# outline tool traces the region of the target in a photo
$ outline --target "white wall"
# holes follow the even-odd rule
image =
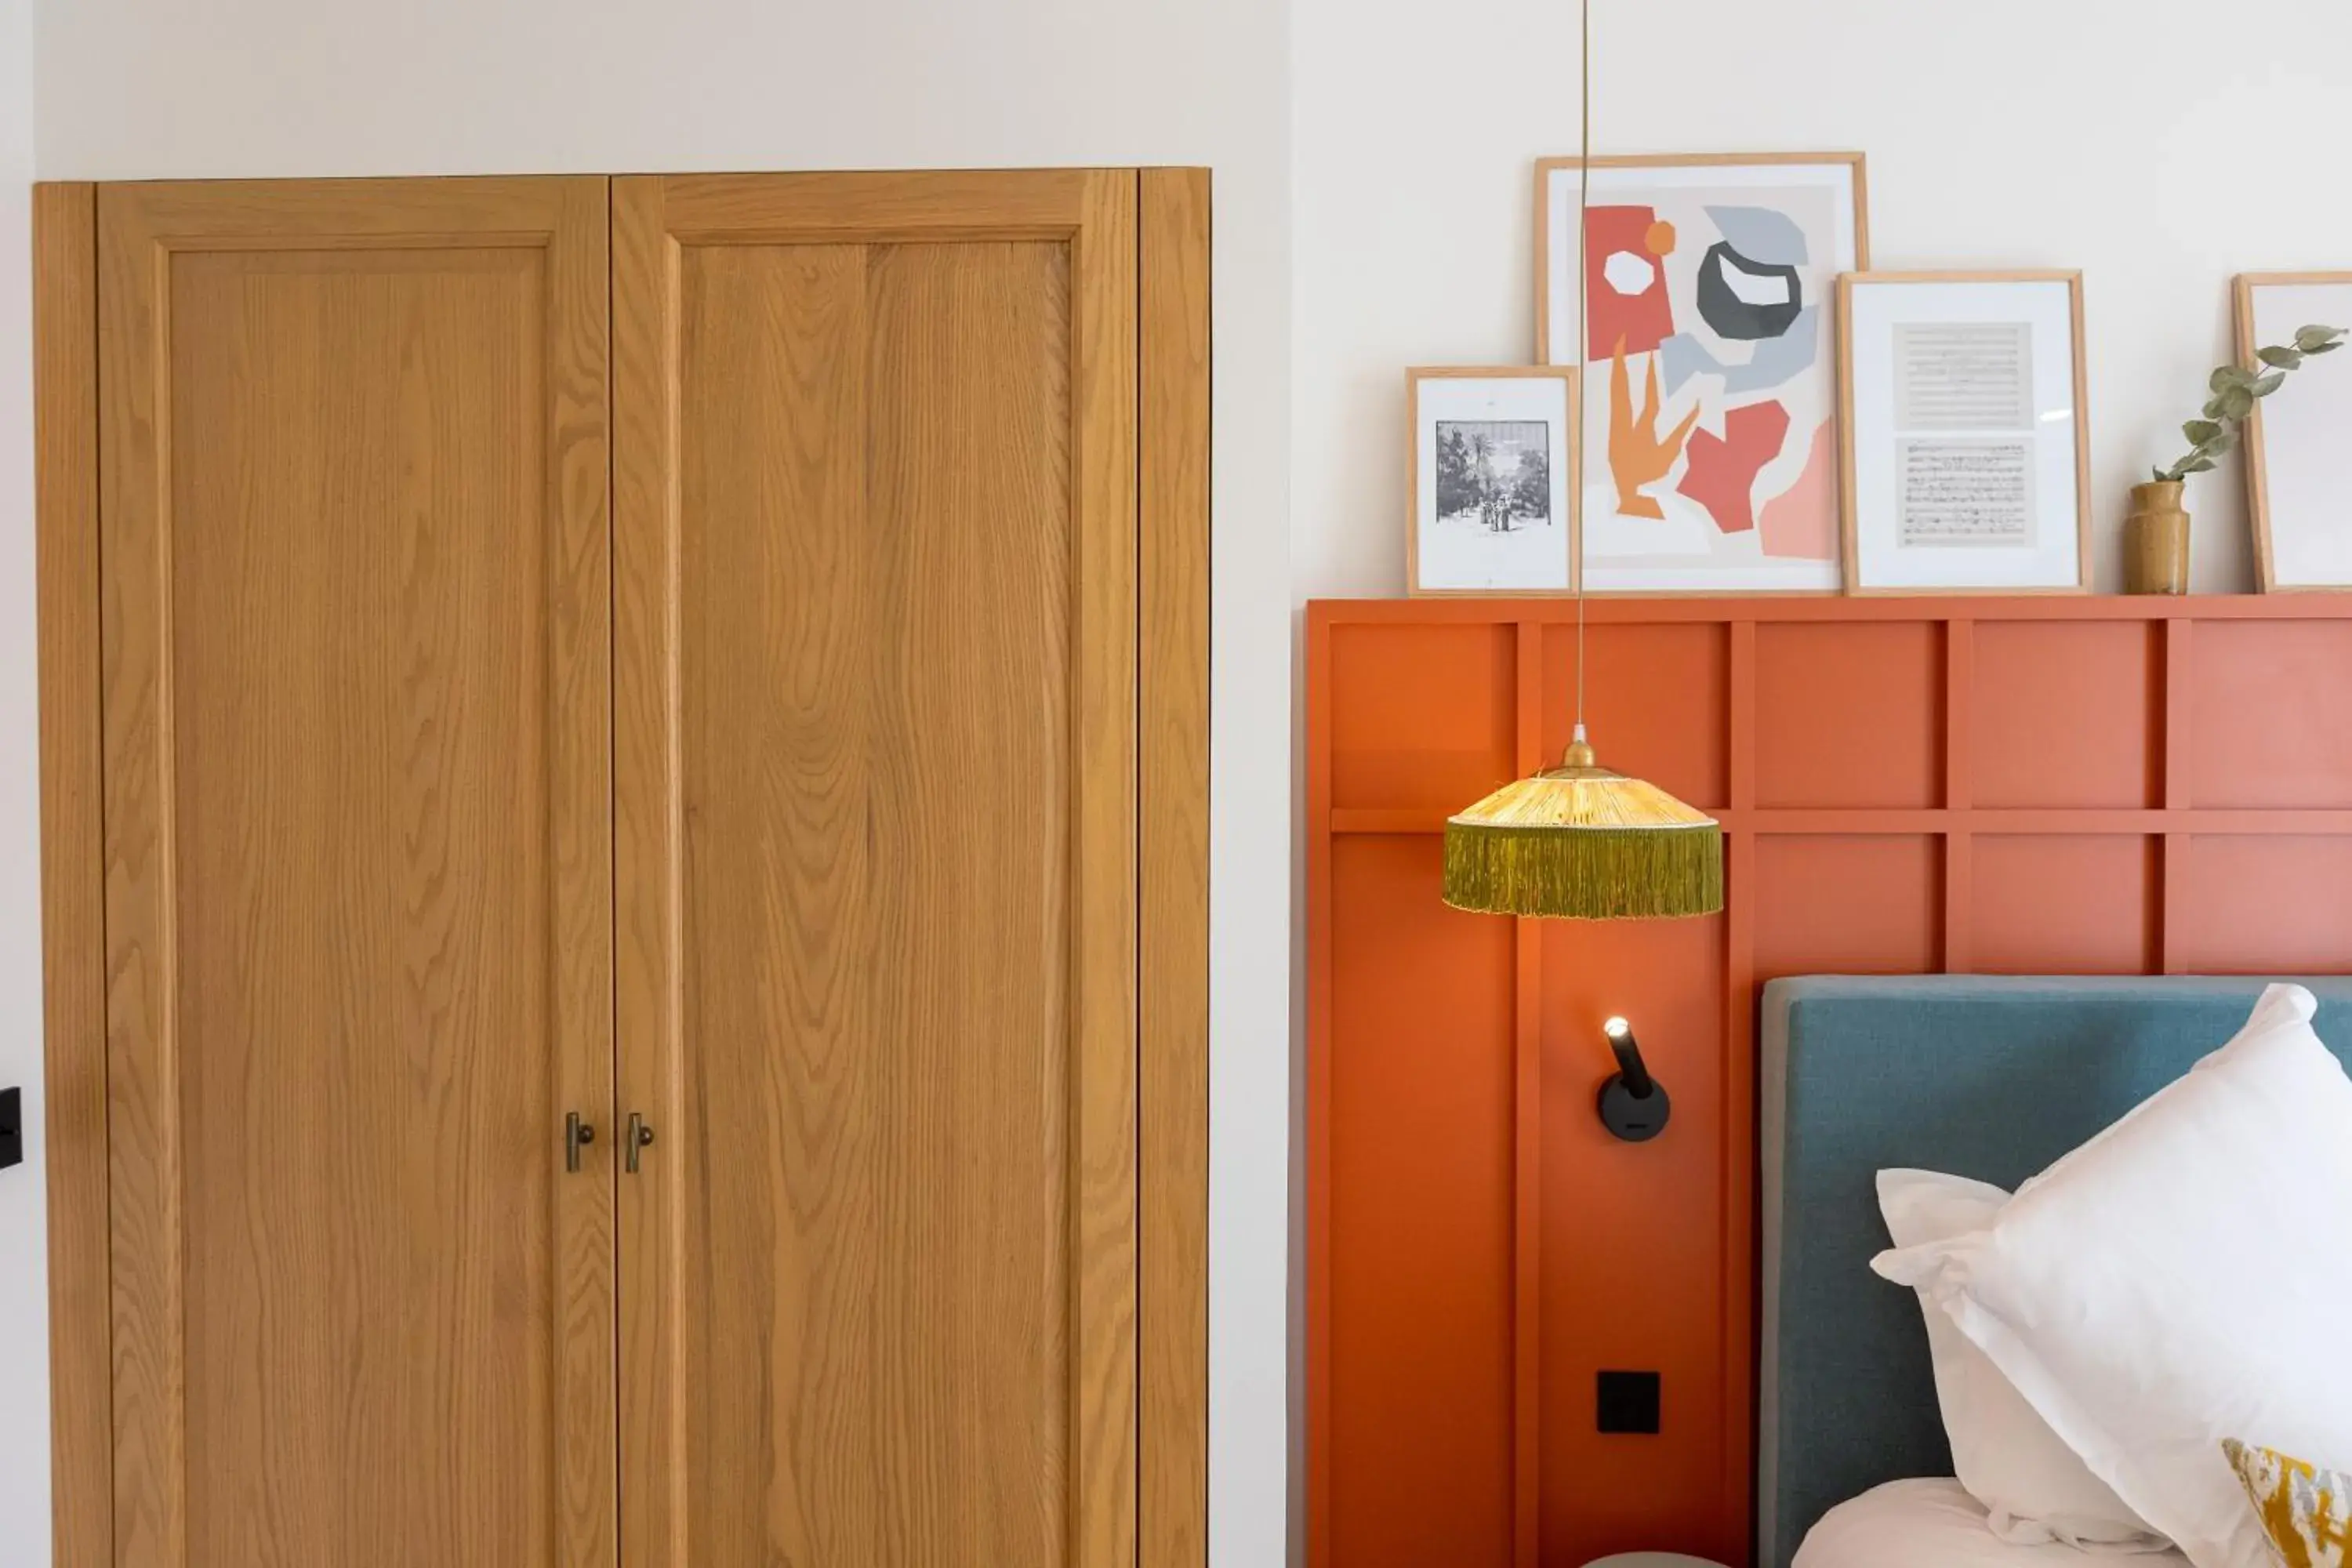
[[[1289,1140],[1289,689],[1278,678],[1290,654],[1286,525],[1289,196],[1286,6],[1272,0],[431,0],[363,6],[309,0],[40,0],[38,166],[42,178],[1165,163],[1214,168],[1215,495],[1213,760],[1212,1557],[1231,1568],[1278,1563],[1285,1552]],[[30,844],[34,718],[30,636],[29,551],[13,444],[0,459],[0,844]],[[33,1047],[32,1003],[17,1009],[15,976],[34,973],[29,860],[0,856],[0,1065]],[[7,1266],[0,1292],[0,1357],[37,1373],[42,1363],[37,1300],[16,1309],[26,1270]],[[0,1377],[0,1465],[41,1435],[11,1378]],[[26,1539],[15,1495],[40,1489],[12,1465],[0,1479],[0,1542]],[[0,1185],[0,1267],[17,1258],[18,1206],[35,1184]],[[0,395],[0,436],[16,444],[23,423],[13,382]],[[26,291],[18,271],[0,270],[0,300],[18,310]],[[0,268],[16,268],[24,247],[0,227]],[[0,331],[0,373],[20,364]],[[22,100],[0,84],[5,114]]]
[[[34,736],[36,685],[30,346],[29,201],[34,135],[31,0],[0,0],[0,1087],[23,1086],[29,1120],[37,1120],[41,1091],[41,1006],[37,862],[37,772]],[[11,1542],[46,1521],[48,1473],[45,1196],[40,1149],[36,1142],[24,1165],[0,1173],[0,1562],[9,1568],[44,1568],[48,1560],[45,1528],[35,1554],[18,1555]]]
[[[2178,424],[2196,414],[2209,369],[2231,353],[2226,285],[2235,271],[2352,266],[2352,206],[2340,199],[2352,112],[2340,74],[2352,51],[2352,8],[2339,0],[2246,0],[2218,9],[2178,0],[1972,0],[1964,6],[1857,0],[1595,0],[1595,152],[1863,149],[1868,155],[1871,258],[1881,268],[2013,265],[2082,268],[2085,279],[2097,584],[2117,589],[2126,488],[2178,454]],[[1404,499],[1402,366],[1524,361],[1533,353],[1532,160],[1577,151],[1578,26],[1571,0],[1294,0],[1293,588],[1300,597],[1402,593]],[[2195,588],[2221,593],[2252,587],[2241,479],[2235,462],[2192,483]]]

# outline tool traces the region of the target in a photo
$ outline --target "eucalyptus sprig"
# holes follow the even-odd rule
[[[2204,405],[2201,417],[2183,424],[2182,434],[2191,444],[2191,450],[2169,468],[2154,470],[2158,482],[2180,481],[2189,475],[2215,468],[2218,458],[2235,446],[2238,427],[2252,412],[2257,402],[2277,391],[2290,374],[2312,356],[2334,352],[2347,338],[2347,330],[2310,324],[2296,331],[2293,346],[2273,346],[2258,349],[2257,358],[2266,370],[2257,371],[2230,363],[2216,368],[2209,380],[2210,398]]]

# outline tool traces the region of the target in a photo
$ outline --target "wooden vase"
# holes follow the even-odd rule
[[[2131,510],[2126,524],[2126,584],[2128,594],[2186,595],[2189,585],[2190,517],[2181,507],[2183,482],[2160,480],[2137,484],[2131,489]]]

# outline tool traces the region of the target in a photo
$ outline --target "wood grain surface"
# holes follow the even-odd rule
[[[100,195],[106,902],[111,1125],[116,1560],[124,1565],[607,1564],[615,1552],[610,1139],[576,1177],[562,1173],[564,1112],[611,1125],[604,181],[574,179],[110,186]]]
[[[1134,1557],[1134,771],[1135,268],[1132,174],[959,176],[964,201],[934,209],[879,179],[758,181],[621,180],[615,191],[621,1066],[625,1100],[658,1128],[640,1176],[623,1179],[625,1563],[1128,1564]],[[988,233],[992,189],[1013,238]]]
[[[50,1395],[53,1562],[57,1568],[101,1568],[113,1563],[109,1312],[107,1089],[100,805],[98,500],[96,186],[55,183],[34,188],[36,504],[46,1077],[43,1122],[48,1184],[48,1283],[52,1342]]]
[[[803,1563],[1187,1565],[1205,1558],[1207,182],[1202,170],[212,183],[43,187],[39,214],[43,713],[59,1562],[85,1565]],[[562,1119],[576,1110],[598,1131],[579,1175],[563,1174]],[[656,1134],[625,1176],[617,1135],[634,1111]]]
[[[1206,169],[1148,169],[1140,174],[1140,458],[1139,874],[1141,1226],[1139,1538],[1144,1568],[1202,1568],[1207,1554],[1207,1391],[1210,707],[1211,181]]]

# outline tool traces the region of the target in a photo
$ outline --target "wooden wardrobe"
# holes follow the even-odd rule
[[[1176,1568],[1204,1561],[1207,179],[1199,170],[583,177],[49,185],[37,191],[41,655],[57,1547],[59,1568]]]

